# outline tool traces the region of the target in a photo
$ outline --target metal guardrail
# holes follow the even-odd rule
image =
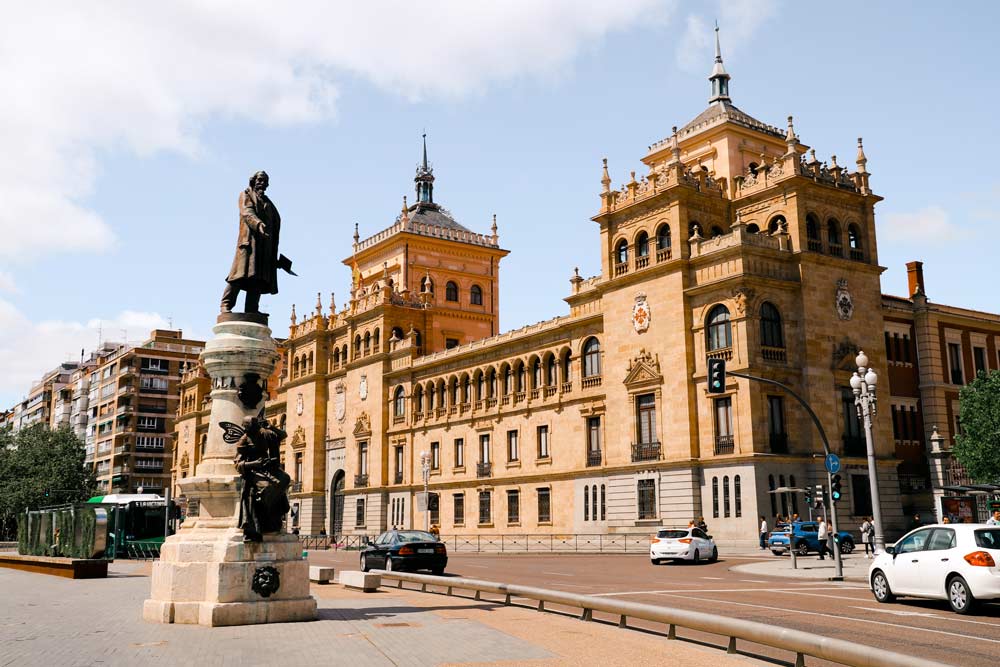
[[[498,535],[478,534],[440,535],[440,541],[446,544],[450,553],[532,553],[536,552],[567,553],[648,553],[651,535],[655,528],[650,533],[634,534],[502,534]]]
[[[157,560],[160,556],[160,544],[140,544],[128,543],[125,550],[128,558],[134,560]]]
[[[795,667],[804,667],[805,655],[852,667],[954,667],[947,664],[788,628],[781,628],[754,621],[723,617],[706,613],[538,588],[478,580],[406,573],[395,571],[371,570],[385,579],[397,580],[399,588],[403,588],[403,582],[419,583],[424,593],[429,585],[445,588],[447,595],[452,595],[454,589],[475,591],[475,599],[480,601],[482,592],[504,596],[504,605],[511,605],[514,597],[536,600],[538,611],[544,611],[546,603],[579,608],[582,621],[592,621],[594,611],[619,617],[619,627],[627,627],[627,618],[639,619],[668,625],[667,639],[676,639],[677,627],[728,637],[727,653],[736,653],[736,641],[740,640],[791,652],[796,655]]]
[[[338,550],[354,550],[363,548],[366,543],[366,539],[373,541],[379,535],[343,535],[339,536],[317,535],[306,535],[300,534],[298,537],[303,549],[308,550],[325,550],[329,549]]]

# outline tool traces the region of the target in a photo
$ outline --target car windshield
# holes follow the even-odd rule
[[[1000,550],[1000,528],[994,528],[990,529],[975,530],[975,538],[977,546],[988,549]]]
[[[431,533],[423,531],[401,531],[397,533],[397,542],[402,543],[429,542],[436,542],[437,538]]]
[[[662,539],[677,539],[685,537],[688,535],[688,530],[683,530],[678,529],[676,530],[660,530],[657,534],[657,538]]]

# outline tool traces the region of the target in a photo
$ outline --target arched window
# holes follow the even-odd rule
[[[779,348],[784,348],[783,334],[781,318],[780,314],[776,307],[770,302],[764,302],[761,307],[761,344],[766,347]]]
[[[401,418],[405,416],[405,397],[403,388],[401,386],[396,388],[394,395],[394,417]]]
[[[300,365],[298,357],[295,357],[293,361],[292,368],[292,377],[295,378],[299,376],[300,370]]]
[[[432,294],[434,293],[434,288],[433,281],[426,275],[421,278],[420,289],[421,292],[428,292]]]
[[[606,519],[606,485],[602,484],[601,489],[600,516],[600,520],[603,521]]]
[[[853,223],[848,226],[848,243],[850,251],[850,255],[851,259],[859,260],[863,260],[863,252],[859,227]]]
[[[335,347],[333,360],[334,362],[334,368],[338,368],[340,364],[340,349]]]
[[[462,402],[467,404],[472,402],[473,385],[468,375],[464,375],[461,381],[462,393]]]
[[[456,302],[459,300],[458,293],[458,287],[456,283],[452,281],[448,281],[446,285],[446,301],[452,302]]]
[[[584,513],[584,520],[589,522],[589,486],[585,486],[583,495]]]
[[[314,356],[313,352],[310,352],[308,356],[308,371],[310,374],[313,372],[314,360]]]
[[[509,365],[505,364],[501,366],[500,373],[502,385],[503,395],[510,394],[513,390],[513,378],[512,371]]]
[[[837,255],[841,255],[842,253],[841,231],[839,222],[835,218],[830,218],[827,223],[827,238],[830,254]]]
[[[539,389],[542,385],[542,366],[540,360],[536,357],[532,359],[531,366],[532,389]]]
[[[379,349],[380,345],[380,328],[375,328],[373,336],[373,343],[376,353]]]
[[[398,340],[403,340],[404,334],[402,328],[397,326],[392,328],[391,334],[391,338]]]
[[[476,370],[474,378],[474,383],[476,387],[476,400],[479,401],[486,399],[486,379],[485,375],[481,370]]]
[[[487,373],[487,382],[488,398],[495,398],[497,391],[497,387],[496,370],[491,367]]]
[[[707,345],[708,351],[731,348],[732,344],[730,316],[729,310],[723,304],[719,304],[711,309],[708,316],[706,325]]]
[[[516,387],[515,391],[520,392],[524,392],[526,389],[526,371],[524,363],[518,360],[515,365],[515,378],[516,382],[515,387]]]
[[[354,341],[354,353],[355,359],[361,355],[361,336],[356,334]]]
[[[600,343],[597,338],[591,337],[586,342],[583,348],[583,377],[589,377],[599,376],[601,372]]]
[[[784,228],[786,221],[784,216],[779,215],[775,216],[769,221],[767,230],[769,234],[775,234]]]
[[[456,406],[459,402],[459,384],[458,379],[453,377],[449,383],[449,406]]]
[[[427,398],[427,406],[428,412],[435,410],[436,396],[436,391],[435,386],[432,382],[428,384],[426,392]]]
[[[561,360],[562,368],[562,383],[568,383],[572,381],[572,359],[570,350],[566,349],[562,354],[562,362]]]
[[[649,238],[647,233],[643,231],[637,237],[635,245],[635,252],[637,257],[648,257],[649,253]]]
[[[366,332],[364,336],[364,346],[363,344],[364,355],[368,355],[370,351],[371,341],[371,336],[370,332]]]
[[[628,260],[628,245],[626,240],[622,239],[617,243],[615,252],[617,264],[626,264]]]
[[[348,348],[346,344],[346,342],[342,348],[341,357],[344,364],[348,364]]]
[[[720,226],[716,225],[711,228],[710,238],[716,238],[725,234],[723,230]]]
[[[470,290],[470,303],[473,305],[483,305],[483,295],[482,288],[478,285],[473,285]]]
[[[422,385],[418,384],[415,389],[415,406],[414,411],[418,413],[422,413],[424,409],[424,391]]]
[[[746,229],[747,233],[759,233],[760,230],[758,225],[755,223],[751,223],[746,226]]]
[[[444,380],[440,380],[438,384],[438,407],[442,408],[446,406],[446,385]]]
[[[771,515],[776,517],[777,513],[777,501],[776,494],[772,493],[769,493],[771,510]],[[768,482],[769,490],[772,491],[776,490],[775,480],[773,475],[768,475]]]
[[[731,513],[730,502],[730,481],[728,476],[724,476],[723,481],[723,501],[724,517],[729,518]]]
[[[669,224],[662,224],[657,231],[657,261],[662,261],[670,258],[671,254],[671,233]]]
[[[555,355],[549,354],[546,359],[545,385],[551,387],[556,385],[557,381],[557,363]]]
[[[414,343],[418,348],[422,346],[422,336],[419,330],[413,330],[414,334]]]
[[[735,515],[736,518],[740,518],[742,515],[741,486],[741,479],[739,474],[734,477],[734,493]]]
[[[712,477],[712,496],[713,518],[719,518],[719,486],[718,477]]]

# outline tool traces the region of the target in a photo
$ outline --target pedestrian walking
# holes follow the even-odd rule
[[[818,520],[818,532],[817,532],[819,556],[819,560],[825,560],[825,555],[829,549],[827,545],[827,541],[829,536],[828,528],[826,523],[824,517],[820,516]]]
[[[798,513],[794,513],[791,519],[791,523],[794,524],[802,521]]]
[[[870,558],[874,555],[874,549],[872,544],[870,541],[871,533],[873,533],[873,527],[868,517],[864,517],[860,529],[862,541],[865,547],[865,557]]]
[[[768,526],[765,518],[762,514],[760,517],[759,540],[760,550],[765,550],[767,547],[767,542]]]
[[[987,521],[987,525],[996,526],[1000,526],[1000,510],[994,512],[991,518]]]
[[[697,527],[707,534],[708,530],[708,527],[706,522],[705,521],[704,517],[699,517]]]

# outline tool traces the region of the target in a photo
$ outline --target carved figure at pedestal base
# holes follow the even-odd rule
[[[235,438],[236,450],[235,466],[244,481],[240,501],[239,527],[243,530],[245,541],[262,542],[264,533],[273,533],[281,531],[283,519],[290,509],[287,493],[291,479],[279,466],[279,447],[287,435],[284,431],[272,426],[265,420],[254,417],[245,417],[242,428],[226,421],[219,425],[227,432],[224,438],[228,441]]]

